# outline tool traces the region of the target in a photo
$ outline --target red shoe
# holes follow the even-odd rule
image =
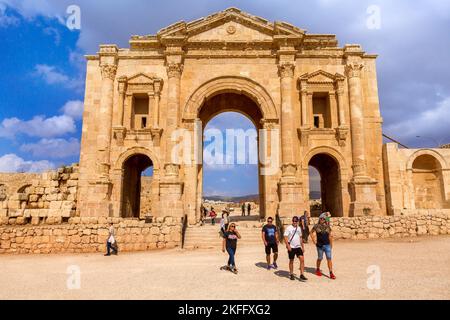
[[[316,269],[316,273],[315,271],[316,276],[320,276],[318,277],[322,276],[321,270],[320,269]]]
[[[332,273],[334,272],[330,272],[330,278],[334,280],[336,279],[336,276]]]

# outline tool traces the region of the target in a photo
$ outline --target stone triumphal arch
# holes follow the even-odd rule
[[[156,35],[132,36],[128,49],[120,49],[115,45],[101,45],[98,54],[87,56],[87,77],[81,153],[77,213],[82,216],[143,217],[139,199],[142,171],[150,167],[154,170],[150,182],[146,184],[151,198],[150,211],[152,216],[186,216],[190,224],[198,223],[202,192],[202,164],[173,161],[172,151],[177,141],[171,138],[178,129],[187,130],[194,140],[196,122],[200,120],[204,126],[215,115],[227,111],[237,111],[248,117],[256,127],[267,133],[267,152],[273,151],[277,164],[275,172],[261,174],[263,163],[259,165],[261,216],[277,214],[282,220],[309,209],[308,166],[314,166],[321,174],[324,206],[336,216],[386,215],[386,206],[382,158],[381,118],[379,108],[375,61],[377,56],[364,52],[359,45],[339,46],[334,35],[312,34],[285,22],[271,22],[233,8],[188,23],[179,22],[162,29]],[[192,146],[191,153],[199,152]]]

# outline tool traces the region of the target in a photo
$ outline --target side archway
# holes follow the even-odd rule
[[[310,212],[313,216],[325,211],[329,211],[334,216],[343,216],[347,208],[344,199],[348,199],[347,192],[347,170],[344,158],[337,150],[327,147],[320,147],[312,150],[305,156],[302,165],[304,177],[304,181],[306,188],[306,193],[309,202],[309,197],[311,188],[310,183],[309,168],[311,167],[316,169],[320,177],[320,200],[321,200],[319,208],[315,208],[317,212],[313,212],[313,207]]]

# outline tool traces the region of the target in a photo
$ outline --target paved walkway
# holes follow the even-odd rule
[[[264,252],[260,246],[238,248],[237,260],[240,271],[238,275],[218,269],[226,262],[226,254],[212,250],[202,250],[190,251],[177,249],[157,252],[125,253],[118,256],[104,257],[98,254],[21,256],[0,256],[0,299],[342,299],[450,299],[450,236],[362,241],[337,241],[334,248],[336,281],[324,277],[319,278],[312,274],[316,254],[313,245],[307,245],[306,259],[309,281],[305,283],[287,280],[287,256],[285,250],[280,250],[279,271],[267,271],[264,267]],[[370,265],[378,266],[381,273],[380,289],[368,289],[367,281],[370,276],[366,271]],[[71,265],[80,270],[80,289],[68,289],[67,283],[77,286],[76,276],[71,278],[66,272]]]

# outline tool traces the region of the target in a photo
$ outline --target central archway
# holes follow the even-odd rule
[[[264,123],[269,123],[274,126],[278,126],[278,118],[277,111],[272,99],[265,89],[257,83],[250,79],[244,77],[234,76],[215,78],[205,83],[196,90],[188,99],[183,112],[183,121],[187,123],[191,123],[196,120],[202,120],[202,130],[212,118],[221,113],[231,111],[240,113],[244,115],[252,121],[257,131],[257,142],[259,146],[259,129],[264,129]],[[269,203],[270,209],[270,214],[275,215],[276,207],[278,199],[276,197],[276,188],[277,178],[269,177],[261,175],[261,164],[258,151],[258,171],[260,208],[259,217],[264,218],[267,214],[266,210]],[[200,215],[200,209],[202,201],[203,175],[203,167],[201,164],[196,166],[195,175],[196,182],[190,191],[186,192],[190,194],[196,194],[196,203],[195,210],[187,205],[187,211],[190,212],[189,217],[190,222],[194,223],[199,221]],[[187,175],[192,177],[195,173]],[[190,188],[187,183],[187,188]]]

